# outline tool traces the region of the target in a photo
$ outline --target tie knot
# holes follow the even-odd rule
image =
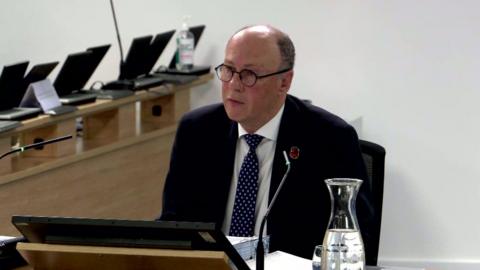
[[[250,148],[250,150],[255,150],[261,141],[262,141],[263,137],[263,136],[255,134],[245,134],[244,137],[246,141]]]

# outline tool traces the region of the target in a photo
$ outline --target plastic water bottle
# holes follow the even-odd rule
[[[182,27],[177,38],[177,45],[176,68],[179,70],[188,70],[193,68],[194,58],[194,36],[189,30],[187,22],[190,16],[184,16],[183,19]]]

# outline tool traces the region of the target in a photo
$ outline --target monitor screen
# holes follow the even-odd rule
[[[82,245],[145,248],[168,249],[195,250],[223,251],[230,259],[233,264],[240,270],[249,269],[246,263],[231,244],[220,229],[216,228],[214,223],[164,221],[151,221],[104,219],[61,217],[17,216],[12,216],[12,223],[30,243]]]

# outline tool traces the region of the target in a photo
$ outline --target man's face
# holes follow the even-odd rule
[[[229,118],[239,123],[249,132],[254,132],[274,117],[283,103],[290,84],[288,80],[288,86],[285,86],[285,81],[284,74],[258,79],[254,85],[250,87],[243,85],[238,74],[234,74],[233,78],[228,82],[222,82],[222,96],[225,109]],[[226,49],[224,64],[229,66],[238,72],[248,69],[260,76],[280,70],[281,59],[279,50],[274,37],[261,31],[242,31],[236,34],[228,43]],[[291,81],[291,73],[289,77]]]

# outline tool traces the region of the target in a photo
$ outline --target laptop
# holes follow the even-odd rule
[[[142,67],[142,62],[147,56],[147,52],[149,49],[152,38],[152,35],[146,36],[134,38],[129,49],[126,60],[121,63],[120,70],[119,78],[117,80],[106,83],[101,89],[119,89],[134,90],[138,90],[139,88],[135,83],[134,79],[144,74]]]
[[[153,67],[175,32],[174,30],[158,34],[157,34],[153,40],[151,35],[137,38],[133,40],[125,61],[121,67],[119,79],[108,83],[103,86],[103,89],[118,89],[141,90],[157,86],[163,84],[163,80],[156,76],[150,76]]]
[[[15,129],[15,128],[20,126],[22,124],[18,121],[12,121],[4,120],[0,120],[0,133],[3,132],[5,132],[9,130]]]
[[[87,51],[78,53],[70,54],[63,65],[53,85],[58,93],[61,103],[67,105],[77,105],[96,101],[97,96],[95,93],[83,90],[86,84],[107,52],[111,45],[110,44],[101,46],[89,48]]]
[[[93,90],[91,86],[89,90],[85,89],[80,90],[80,94],[95,94],[97,99],[116,99],[132,95],[134,94],[133,91],[125,90],[121,91],[101,90],[102,89],[97,90],[97,89]],[[87,51],[91,51],[93,54],[92,61],[98,61],[99,64],[104,57],[111,46],[109,45],[102,45],[104,46],[91,47],[87,49]]]
[[[37,243],[71,245],[124,247],[143,248],[170,249],[192,250],[223,251],[228,257],[237,270],[249,270],[248,266],[223,233],[214,223],[161,221],[122,220],[61,217],[17,216],[12,216],[12,223],[30,243]]]
[[[41,108],[19,108],[20,102],[25,90],[23,90],[24,75],[29,63],[28,61],[5,66],[4,67],[0,76],[0,120],[22,120],[34,117],[41,113]]]
[[[155,74],[155,76],[159,76],[169,83],[179,84],[183,84],[188,83],[194,80],[199,76],[210,72],[210,66],[194,66],[193,68],[186,70],[178,70],[176,67],[176,56],[179,50],[176,50],[172,58],[168,67],[160,67]],[[206,26],[204,25],[200,25],[189,28],[192,33],[194,37],[194,48],[196,48],[199,41]]]

